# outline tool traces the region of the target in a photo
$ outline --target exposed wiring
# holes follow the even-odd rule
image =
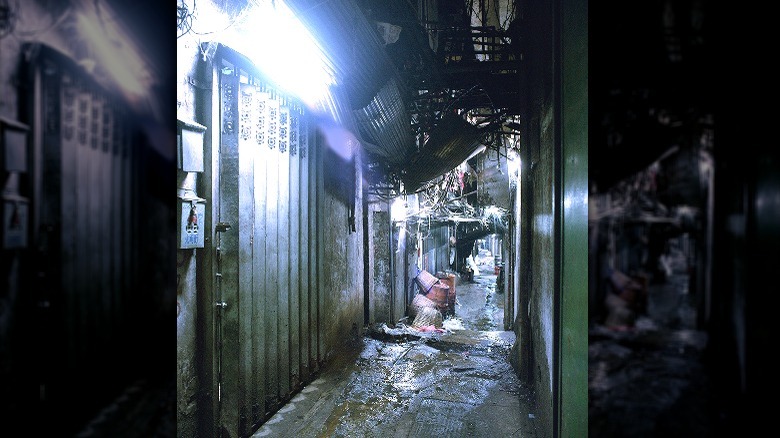
[[[197,2],[193,0],[191,10],[184,1],[177,5],[177,28],[178,32],[177,39],[182,37],[190,33],[201,36],[217,34],[227,30],[243,19],[247,11],[251,8],[249,7],[244,8],[241,12],[237,14],[235,18],[222,29],[206,31],[198,31],[194,29],[193,24],[198,17]]]
[[[194,10],[190,11],[185,2],[181,2],[181,3],[177,5],[177,29],[179,32],[177,36],[177,39],[189,33],[192,29],[193,22],[194,18]],[[193,0],[193,10],[195,5]]]
[[[216,34],[226,31],[245,18],[245,15],[255,6],[252,5],[245,7],[236,15],[234,19],[227,24],[224,28],[216,30],[211,31],[199,32],[194,29],[190,31],[194,34],[202,36]],[[193,16],[195,16],[197,12],[194,0],[193,3]]]

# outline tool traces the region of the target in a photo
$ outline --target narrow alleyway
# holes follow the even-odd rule
[[[696,315],[694,298],[688,289],[689,277],[684,257],[678,253],[671,259],[671,274],[663,281],[648,286],[646,313],[639,315],[632,327],[597,325],[591,329],[589,347],[589,435],[599,437],[716,436],[712,420],[714,414],[704,355],[707,339],[706,332],[695,329]]]
[[[320,377],[307,386],[254,433],[253,437],[467,437],[533,437],[541,435],[536,428],[535,417],[529,406],[531,395],[518,380],[509,362],[509,353],[515,338],[513,331],[503,331],[503,297],[495,292],[496,278],[491,269],[475,277],[473,283],[458,279],[455,317],[444,324],[445,333],[420,332],[402,323],[390,328],[383,324],[367,328],[365,337],[355,340],[354,349],[334,358]]]

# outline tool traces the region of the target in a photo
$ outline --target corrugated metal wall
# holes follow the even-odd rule
[[[318,240],[317,191],[318,169],[315,153],[319,141],[299,104],[269,87],[259,79],[223,60],[220,77],[221,127],[220,135],[218,221],[231,225],[229,230],[216,233],[218,292],[217,329],[220,410],[219,417],[225,436],[246,435],[308,381],[323,359],[322,288],[318,287],[320,250]]]
[[[40,402],[58,403],[58,409],[68,409],[74,391],[88,401],[83,404],[85,415],[93,415],[91,409],[113,397],[134,373],[134,368],[141,360],[137,357],[138,347],[148,349],[152,342],[142,339],[146,331],[132,315],[149,315],[157,309],[145,299],[150,293],[137,291],[139,267],[138,248],[144,244],[138,228],[138,196],[139,155],[145,144],[136,142],[137,127],[126,106],[83,73],[73,62],[51,49],[41,46],[39,54],[29,63],[30,106],[33,130],[31,194],[33,198],[31,257],[28,261],[26,295],[35,301],[36,312],[31,329],[34,370],[29,370],[40,383]],[[75,425],[84,420],[75,414],[66,419]],[[154,239],[154,232],[143,236]],[[70,426],[62,423],[63,430]]]
[[[121,323],[123,303],[132,273],[127,267],[131,260],[131,239],[135,239],[135,231],[129,226],[133,185],[130,177],[132,170],[128,133],[121,113],[97,90],[74,81],[67,75],[63,75],[59,91],[62,127],[58,131],[50,116],[44,126],[47,138],[53,134],[59,136],[60,146],[51,141],[44,141],[44,189],[46,199],[60,201],[43,204],[52,210],[43,214],[42,222],[49,223],[61,217],[62,286],[67,293],[66,314],[73,316],[68,325],[69,361],[76,361],[83,355],[97,354],[112,337],[114,328]],[[57,87],[50,83],[45,92],[46,98],[51,98]]]

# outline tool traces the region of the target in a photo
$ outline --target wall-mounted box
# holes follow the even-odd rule
[[[2,249],[11,249],[26,248],[27,244],[29,209],[29,203],[27,199],[19,196],[9,195],[4,195],[0,204],[0,216],[2,219],[2,224],[0,227],[0,244],[2,244]]]
[[[179,198],[180,220],[179,249],[184,249],[203,248],[205,243],[205,199],[199,198]]]
[[[0,117],[0,171],[11,172],[27,172],[27,134],[29,129],[27,125],[21,123],[4,117]]]
[[[195,122],[177,119],[177,138],[178,142],[177,155],[178,166],[182,171],[189,172],[202,172],[204,169],[204,135],[206,127]]]

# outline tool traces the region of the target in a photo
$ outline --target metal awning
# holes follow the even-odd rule
[[[397,74],[394,66],[384,50],[384,44],[374,24],[370,23],[356,3],[352,0],[330,1],[298,0],[287,0],[288,4],[302,23],[304,23],[321,46],[332,67],[341,85],[345,87],[352,109],[363,108],[374,98],[386,82]]]
[[[450,114],[443,117],[431,132],[428,140],[421,149],[409,157],[408,163],[404,168],[402,178],[406,192],[413,192],[422,186],[425,182],[433,180],[458,166],[480,147],[484,135],[480,129],[466,121],[462,116],[455,114]]]
[[[364,143],[364,147],[374,158],[381,159],[392,166],[399,166],[405,161],[415,149],[415,137],[410,125],[410,117],[407,112],[396,79],[390,79],[366,107],[353,111],[355,117],[360,129],[361,136],[372,144]]]

